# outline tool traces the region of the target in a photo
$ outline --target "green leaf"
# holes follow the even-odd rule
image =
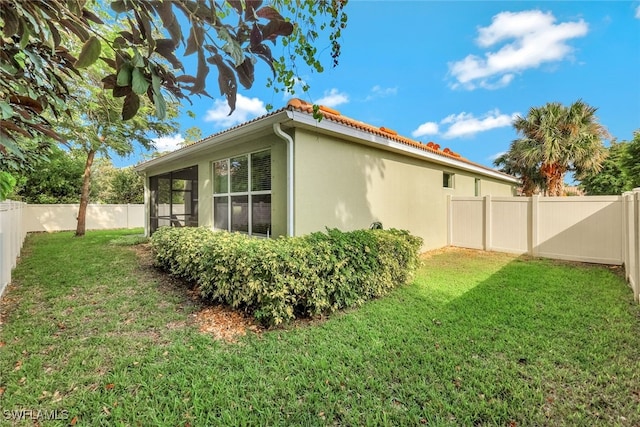
[[[160,76],[158,76],[155,70],[156,69],[152,69],[152,88],[154,92],[159,93],[160,93],[161,85],[161,80]]]
[[[14,112],[12,107],[8,103],[4,101],[0,101],[0,111],[1,115],[0,117],[4,120],[9,118],[13,116]]]
[[[133,48],[134,52],[134,55],[132,61],[132,65],[135,67],[144,67],[145,65],[144,60],[142,56],[136,48]]]
[[[140,100],[138,95],[132,92],[126,96],[123,104],[122,115],[122,120],[126,121],[134,117],[138,111],[140,104]]]
[[[22,150],[18,144],[16,143],[14,139],[0,129],[0,151],[8,152],[15,156],[21,160],[25,160]]]
[[[7,74],[14,75],[19,71],[13,64],[5,61],[1,61],[0,64],[0,70],[1,70],[7,73]]]
[[[91,65],[96,62],[100,55],[101,51],[101,44],[99,40],[95,36],[91,36],[84,44],[76,62],[74,64],[76,68],[85,68]]]
[[[156,118],[163,120],[166,116],[166,103],[164,98],[161,92],[161,78],[156,74],[155,70],[152,70],[152,84],[153,98],[154,104],[156,108]]]
[[[144,94],[147,90],[150,84],[142,72],[140,68],[137,67],[133,69],[132,76],[132,90],[137,94]]]
[[[14,187],[16,183],[16,179],[10,174],[8,172],[0,171],[0,201],[5,200],[7,196],[11,191]]]
[[[218,34],[226,43],[221,47],[225,52],[230,55],[233,60],[235,66],[240,66],[244,60],[244,53],[242,48],[240,45],[227,30],[223,28],[224,29],[219,30]]]
[[[20,39],[20,47],[21,49],[25,49],[25,48],[29,42],[30,35],[30,31],[28,27],[25,25],[23,25],[23,32]]]
[[[153,99],[156,110],[156,117],[161,120],[165,118],[166,116],[166,103],[163,96],[161,92],[156,92],[154,89],[153,94]]]
[[[117,76],[116,81],[116,85],[119,86],[128,86],[131,82],[132,67],[128,64],[123,64],[122,68],[119,70]]]

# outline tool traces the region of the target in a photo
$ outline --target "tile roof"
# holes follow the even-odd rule
[[[440,149],[440,145],[433,142],[429,142],[425,144],[400,135],[394,130],[384,127],[377,127],[342,115],[337,110],[323,106],[319,106],[319,112],[322,114],[323,118],[370,133],[374,134],[405,144],[422,150],[443,156],[471,163],[459,154],[454,152],[448,148]],[[313,105],[297,98],[293,98],[288,102],[287,109],[309,113],[313,113]]]
[[[320,105],[317,111],[327,120],[380,136],[423,151],[459,161],[513,179],[514,177],[481,164],[473,162],[467,159],[447,148],[441,149],[439,144],[432,142],[422,143],[400,135],[395,131],[386,127],[377,127],[342,115],[339,111],[332,108]],[[311,114],[315,113],[313,104],[297,98],[292,98],[285,107],[279,109],[208,136],[192,144],[183,147],[168,154],[172,154],[189,150],[194,147],[207,142],[216,137],[230,132],[247,125],[275,115],[285,111],[297,111]],[[147,162],[151,162],[157,159],[153,159]]]

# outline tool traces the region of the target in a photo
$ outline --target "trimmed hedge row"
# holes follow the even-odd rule
[[[423,240],[400,230],[362,230],[347,232],[331,229],[324,233],[314,233],[301,237],[270,239],[257,239],[238,233],[214,232],[206,228],[178,228],[162,227],[154,233],[151,240],[157,266],[176,276],[194,282],[203,297],[251,312],[257,320],[266,325],[276,325],[299,316],[312,316],[362,304],[366,300],[384,295],[394,288],[411,280],[418,264],[418,254]]]

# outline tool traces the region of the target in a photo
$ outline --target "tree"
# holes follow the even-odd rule
[[[627,149],[627,145],[625,142],[619,143],[613,141],[608,149],[608,155],[603,163],[600,171],[586,174],[577,177],[580,181],[580,187],[584,189],[587,194],[592,195],[618,195],[631,189],[631,181],[624,163],[625,158],[628,156]]]
[[[69,113],[69,102],[76,94],[75,85],[82,80],[80,70],[99,62],[108,67],[98,81],[116,97],[123,96],[120,118],[125,121],[135,117],[144,97],[152,105],[158,118],[165,118],[167,96],[180,101],[194,95],[208,96],[206,80],[211,68],[215,70],[219,92],[225,96],[232,113],[235,107],[238,84],[250,89],[255,79],[255,65],[258,60],[264,61],[274,74],[267,82],[276,89],[292,90],[297,81],[297,64],[302,61],[318,72],[323,70],[314,45],[321,34],[328,35],[334,66],[340,54],[339,38],[346,25],[345,0],[274,0],[271,5],[262,5],[262,0],[113,0],[108,3],[114,16],[102,10],[104,3],[79,0],[20,1],[0,0],[0,22],[2,29],[0,40],[0,154],[25,157],[25,152],[39,147],[20,146],[17,137],[35,138],[43,135],[61,141],[65,139],[53,129],[51,117],[57,120]],[[196,57],[195,70],[187,70],[177,56],[178,52]],[[287,52],[277,58],[273,56],[269,43],[275,45],[279,38]],[[116,33],[107,30],[117,21],[127,27]],[[83,47],[76,53],[73,46],[78,43]]]
[[[628,156],[625,158],[624,165],[626,168],[631,181],[631,188],[640,188],[640,128],[634,132],[634,137],[632,141],[628,144],[627,151]]]
[[[606,150],[601,139],[610,137],[605,128],[599,124],[595,115],[596,109],[579,100],[567,107],[559,103],[548,103],[541,107],[532,107],[526,117],[518,116],[512,125],[521,136],[516,145],[517,150],[509,151],[506,156],[516,162],[524,162],[525,170],[538,171],[544,177],[546,190],[550,196],[563,196],[564,176],[569,170],[579,175],[599,171],[606,156]]]
[[[169,135],[176,132],[178,126],[174,119],[177,115],[177,103],[169,103],[165,105],[165,112],[169,119],[158,119],[153,113],[153,106],[145,99],[138,99],[142,102],[137,107],[137,114],[124,121],[118,117],[124,103],[126,111],[127,98],[132,92],[123,97],[115,98],[100,87],[100,70],[96,66],[83,71],[84,81],[83,85],[77,84],[77,95],[72,102],[69,113],[57,120],[56,131],[76,150],[83,153],[85,160],[77,226],[75,236],[81,236],[85,234],[86,211],[90,196],[92,166],[97,153],[108,158],[111,151],[123,156],[131,154],[135,142],[147,148],[153,147],[153,137]]]
[[[144,182],[141,175],[134,171],[132,167],[128,167],[115,170],[109,183],[109,187],[110,193],[109,197],[105,199],[105,203],[114,203],[118,204],[123,203],[144,203]]]
[[[12,192],[16,183],[15,177],[7,172],[3,171],[0,171],[0,202],[6,200],[8,195]]]
[[[522,139],[512,141],[509,151],[501,155],[494,161],[494,165],[499,168],[502,172],[515,176],[521,179],[521,185],[523,194],[528,197],[546,189],[546,182],[539,169],[536,165],[529,164],[526,158],[526,153],[529,149],[530,140]]]
[[[618,195],[626,191],[629,191],[636,187],[640,186],[640,131],[635,131],[633,142],[625,141],[619,142],[613,141],[608,149],[608,155],[600,171],[596,173],[587,173],[577,177],[581,182],[580,186],[590,195]]]
[[[80,153],[75,153],[64,150],[54,145],[51,149],[48,161],[42,161],[37,167],[25,171],[17,176],[17,181],[12,197],[28,203],[37,204],[75,203],[79,201],[82,182],[82,176],[85,162]]]
[[[47,160],[55,143],[49,138],[26,138],[20,135],[16,138],[15,145],[21,148],[15,152],[3,152],[0,146],[0,202],[8,197],[15,197],[13,190],[17,182],[17,178],[26,173],[30,172]],[[2,124],[0,121],[0,132],[2,128]]]

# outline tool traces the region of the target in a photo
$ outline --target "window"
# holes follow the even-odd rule
[[[198,226],[198,170],[197,165],[189,168],[174,171],[161,175],[151,176],[149,180],[150,184],[150,232],[152,233],[160,226]]]
[[[454,188],[454,175],[453,173],[443,172],[443,187],[446,188]]]
[[[477,197],[481,195],[481,181],[479,178],[475,178],[475,184],[474,191],[474,195]]]
[[[271,233],[271,155],[269,150],[217,161],[213,163],[214,189],[214,229],[240,232],[255,235],[268,237]]]

